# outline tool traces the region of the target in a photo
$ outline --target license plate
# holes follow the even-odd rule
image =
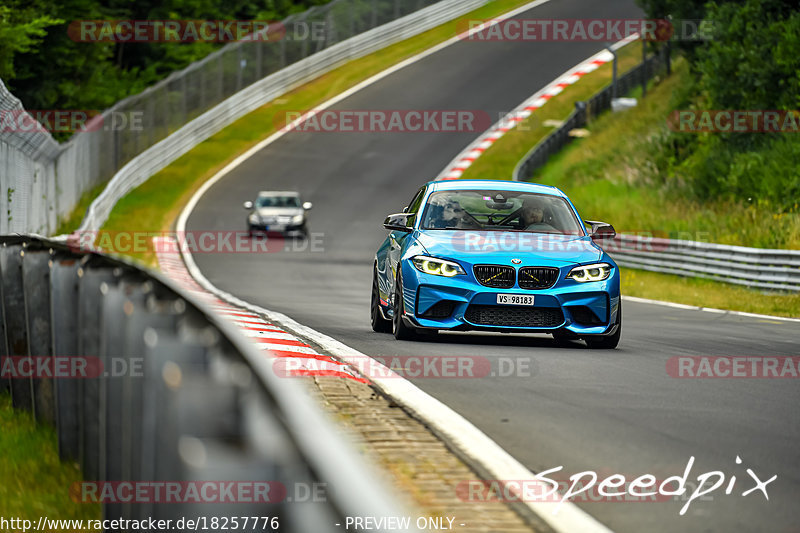
[[[530,295],[504,294],[497,294],[497,304],[504,305],[515,305],[534,306],[534,296]]]

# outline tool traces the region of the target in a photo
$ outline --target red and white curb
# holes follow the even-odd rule
[[[248,337],[266,356],[274,358],[273,367],[278,374],[285,377],[306,377],[311,376],[347,378],[363,383],[369,382],[353,371],[349,365],[319,352],[298,337],[251,311],[231,304],[219,298],[199,285],[189,273],[178,250],[179,246],[176,240],[170,237],[154,237],[154,243],[159,267],[163,273],[206,304],[216,314],[232,322],[244,336]]]
[[[459,179],[467,169],[487,150],[499,139],[547,103],[550,99],[559,94],[567,87],[574,84],[584,76],[596,70],[601,66],[612,61],[614,56],[609,50],[603,50],[581,63],[523,102],[475,140],[448,164],[435,180],[450,180]],[[611,47],[614,51],[639,38],[637,34],[629,36]]]

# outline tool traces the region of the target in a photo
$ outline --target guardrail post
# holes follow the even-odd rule
[[[671,41],[668,40],[666,43],[664,48],[666,57],[666,71],[668,76],[671,75]]]
[[[9,354],[8,347],[8,337],[7,333],[4,306],[2,302],[5,301],[3,288],[4,284],[3,267],[2,261],[0,261],[0,393],[10,392],[10,378],[4,378],[2,372],[2,365]]]
[[[648,70],[647,65],[647,40],[642,37],[642,67],[643,71],[641,75],[642,83],[642,98],[646,97],[647,89],[648,78],[647,74]]]
[[[86,255],[78,272],[79,282],[78,333],[78,352],[80,356],[88,358],[99,358],[101,354],[101,338],[99,327],[101,323],[102,297],[100,287],[105,283],[110,285],[119,272],[114,272],[109,268],[93,268],[93,261],[103,261]],[[81,421],[81,463],[86,480],[99,480],[105,462],[104,427],[105,400],[101,395],[99,379],[81,379],[80,383]]]
[[[15,357],[26,357],[30,355],[25,317],[24,296],[22,273],[22,258],[25,250],[22,245],[4,243],[0,250],[0,268],[2,272],[4,317],[8,356]],[[13,406],[33,411],[33,397],[32,382],[30,378],[10,377],[10,386]]]
[[[49,250],[43,249],[36,250],[29,247],[22,257],[22,278],[24,290],[25,308],[25,317],[28,334],[29,353],[33,358],[52,357],[50,298],[49,288],[50,256]],[[56,422],[53,379],[37,375],[32,380],[32,389],[34,413],[37,419],[44,420],[52,424]]]
[[[60,252],[56,252],[53,256],[50,277],[50,312],[52,319],[52,354],[57,357],[72,357],[78,355],[78,277],[79,261]],[[66,460],[80,460],[80,385],[79,380],[64,378],[55,378],[56,424],[58,434],[59,456]]]
[[[91,381],[97,382],[99,392],[100,420],[101,429],[99,438],[102,443],[101,449],[105,451],[98,478],[104,481],[117,481],[128,480],[123,471],[123,447],[128,436],[123,433],[124,420],[131,415],[123,409],[124,379],[113,374],[118,361],[126,361],[124,354],[124,336],[126,316],[132,305],[126,294],[136,289],[135,284],[129,284],[122,280],[114,286],[104,282],[100,286],[101,299],[98,306],[101,311],[101,320],[98,326],[100,336],[99,355],[101,374]],[[120,504],[109,503],[104,506],[104,518],[111,519],[120,517]]]

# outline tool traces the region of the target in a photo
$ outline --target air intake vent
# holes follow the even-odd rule
[[[470,305],[465,314],[465,320],[477,325],[514,327],[527,328],[552,328],[560,326],[564,321],[563,315],[560,308],[539,308],[523,306]]]
[[[432,306],[419,316],[426,318],[442,319],[450,317],[455,307],[455,302],[446,300],[442,300]]]

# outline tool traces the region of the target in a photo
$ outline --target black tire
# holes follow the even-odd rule
[[[377,277],[377,272],[374,268],[373,275],[370,310],[371,312],[371,324],[373,331],[381,333],[392,333],[392,321],[383,317],[379,308],[380,304],[380,298]]]
[[[618,307],[617,330],[613,335],[601,337],[588,337],[585,339],[588,347],[591,349],[614,349],[617,347],[621,337],[622,321],[622,311],[621,298]]]
[[[402,277],[398,271],[395,287],[393,302],[392,332],[397,340],[417,340],[419,337],[415,328],[408,327],[402,319],[404,311],[404,303],[402,295]]]

